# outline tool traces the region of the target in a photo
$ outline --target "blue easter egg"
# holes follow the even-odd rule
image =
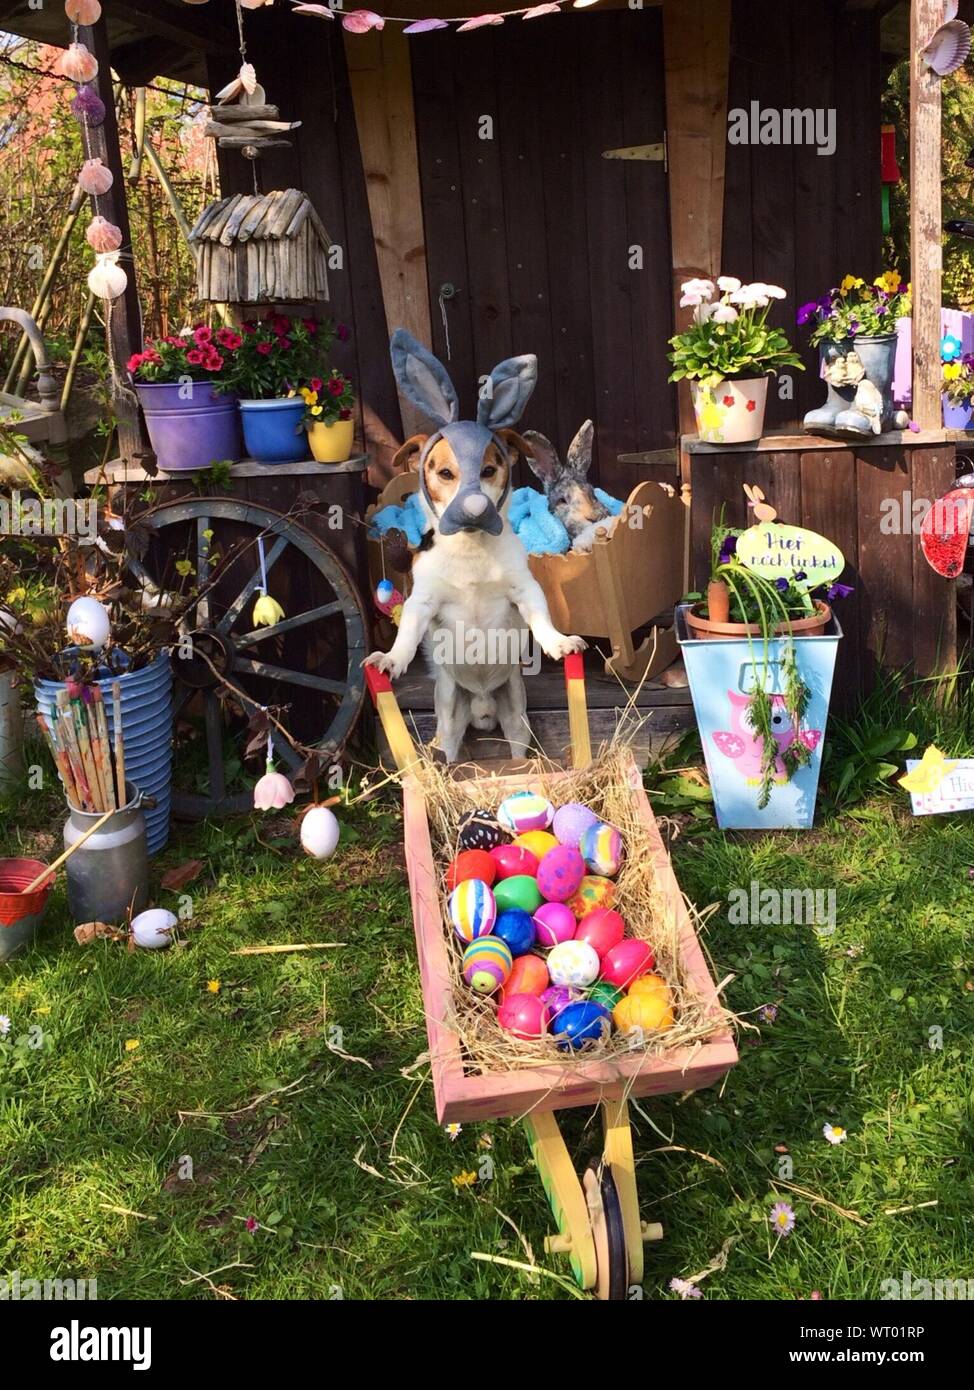
[[[510,908],[498,914],[492,933],[506,942],[510,949],[512,956],[516,957],[526,954],[535,945],[536,929],[532,916],[527,912],[518,908]]]
[[[601,1005],[589,999],[567,1005],[552,1022],[551,1028],[561,1050],[579,1049],[587,1040],[600,1040],[604,1032],[604,1021],[609,1020],[609,1012]]]

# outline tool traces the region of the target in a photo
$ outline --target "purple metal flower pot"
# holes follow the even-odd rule
[[[974,400],[963,404],[953,404],[945,393],[942,397],[944,426],[949,429],[974,430]]]
[[[160,470],[170,472],[205,470],[220,461],[238,462],[241,456],[241,441],[238,402],[235,396],[218,393],[210,381],[177,383],[138,383],[136,387],[145,417],[149,436]]]

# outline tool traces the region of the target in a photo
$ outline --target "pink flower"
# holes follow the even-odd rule
[[[336,397],[342,395],[346,384],[344,378],[340,376],[334,376],[329,380],[328,387],[331,394]]]
[[[269,355],[272,350],[272,345],[268,342],[261,342],[257,344],[257,352],[265,356]]]
[[[288,337],[283,335],[277,337],[277,346],[280,350],[285,351],[291,348],[292,344],[291,339]]]
[[[352,418],[352,411],[347,408],[342,408],[339,413],[339,418],[342,420],[347,420]]]
[[[217,331],[217,341],[225,348],[232,351],[238,349],[242,343],[242,339],[240,335],[228,328],[224,327]]]
[[[319,327],[318,321],[313,318],[306,318],[302,320],[303,325],[310,336],[314,336],[317,332]]]
[[[200,325],[194,331],[193,337],[198,346],[202,346],[211,342],[212,338],[212,331],[208,326]]]
[[[247,1218],[245,1225],[248,1232],[251,1233],[255,1232],[258,1228],[258,1222],[252,1216]]]
[[[219,371],[223,366],[224,360],[218,351],[214,350],[207,354],[203,364],[206,370],[213,371]]]
[[[127,370],[131,373],[135,373],[142,364],[144,359],[142,354],[138,353],[134,353],[129,359],[127,363]]]
[[[310,380],[310,389],[316,393],[321,391],[323,386],[322,378],[315,377]]]
[[[192,365],[202,365],[204,361],[204,355],[197,347],[186,352],[186,358],[187,362]]]

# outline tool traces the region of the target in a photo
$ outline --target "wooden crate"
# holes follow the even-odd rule
[[[472,1122],[595,1104],[605,1100],[695,1090],[715,1084],[737,1061],[738,1053],[730,1033],[724,1029],[705,1042],[653,1056],[638,1051],[618,1057],[606,1057],[479,1074],[465,1068],[459,1038],[450,1025],[454,986],[450,965],[450,945],[443,928],[438,888],[440,875],[434,859],[424,797],[416,780],[407,776],[404,783],[404,839],[415,935],[426,1018],[437,1116],[440,1123]],[[630,769],[630,786],[646,835],[646,864],[658,877],[665,909],[678,926],[680,959],[685,975],[717,1012],[717,993],[634,762]],[[485,779],[484,796],[492,803],[510,791],[541,786],[538,777],[504,776]],[[471,790],[480,784],[474,777]]]

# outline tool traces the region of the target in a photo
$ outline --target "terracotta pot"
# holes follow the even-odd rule
[[[722,381],[715,387],[706,387],[695,381],[691,381],[691,394],[699,439],[704,442],[717,444],[751,442],[760,438],[763,428],[768,382],[768,376],[758,378]]]
[[[762,637],[760,625],[710,619],[698,611],[704,605],[698,604],[686,610],[686,621],[694,637],[726,640],[750,636]],[[779,635],[789,632],[793,635],[810,636],[818,635],[826,629],[832,617],[830,606],[822,601],[815,600],[816,615],[780,622],[774,626],[773,633]]]
[[[707,611],[709,615],[709,620],[715,622],[728,622],[730,618],[730,591],[727,584],[722,580],[709,582],[707,590]]]

